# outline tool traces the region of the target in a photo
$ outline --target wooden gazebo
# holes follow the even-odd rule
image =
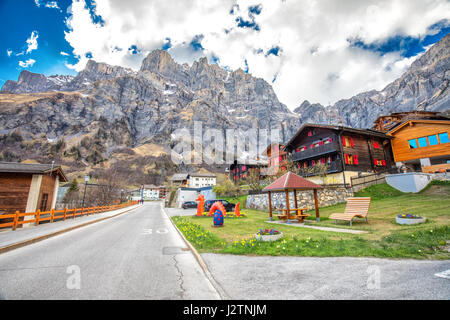
[[[320,221],[319,209],[318,201],[317,190],[322,188],[321,186],[314,183],[295,174],[291,172],[287,172],[286,174],[276,180],[271,184],[263,189],[263,192],[268,192],[269,202],[269,207],[270,221],[272,221],[272,205],[271,194],[276,193],[285,192],[286,198],[286,208],[283,212],[282,217],[286,218],[286,223],[289,224],[290,217],[297,218],[301,223],[306,215],[302,214],[307,208],[298,208],[297,197],[297,190],[313,190],[314,196],[316,219],[318,221]],[[290,209],[289,200],[289,192],[293,191],[294,197],[295,209]],[[291,215],[290,211],[294,211],[297,214]]]

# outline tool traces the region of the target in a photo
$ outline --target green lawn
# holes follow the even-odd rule
[[[173,219],[183,233],[200,252],[213,252],[243,254],[270,255],[327,256],[362,256],[449,259],[450,254],[442,248],[450,238],[449,222],[450,218],[450,184],[435,184],[418,194],[403,194],[384,184],[368,188],[355,196],[371,196],[372,200],[369,212],[369,224],[362,220],[354,222],[352,228],[347,224],[340,223],[336,225],[326,218],[333,212],[343,212],[345,204],[337,205],[320,209],[321,222],[315,222],[314,212],[310,212],[311,216],[306,224],[363,230],[369,233],[358,235],[271,224],[266,222],[268,218],[268,212],[245,209],[246,218],[226,218],[223,228],[213,228],[211,217],[174,217]],[[282,231],[285,235],[284,239],[273,243],[261,243],[254,240],[253,236],[260,228],[265,229],[273,228]],[[409,213],[422,215],[429,219],[426,223],[413,226],[403,226],[395,223],[395,216],[400,213]]]

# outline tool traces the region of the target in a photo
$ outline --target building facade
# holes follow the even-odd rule
[[[215,174],[203,173],[191,173],[190,175],[189,173],[188,186],[191,188],[199,188],[204,187],[215,186],[216,184],[216,180],[217,176]]]
[[[300,175],[307,177],[315,183],[326,184],[350,184],[351,178],[364,174],[376,173],[386,171],[394,165],[390,143],[391,137],[383,133],[372,130],[356,129],[348,127],[327,125],[304,124],[285,146],[288,157],[299,170]],[[321,177],[318,177],[320,171]]]
[[[0,162],[0,213],[6,214],[18,212],[25,212],[48,211],[55,208],[59,186],[60,182],[66,182],[68,181],[60,166],[56,167],[50,164],[30,164],[7,162]],[[23,220],[23,216],[19,219]]]
[[[390,130],[387,134],[393,137],[392,144],[392,148],[393,154],[397,167],[405,167],[412,171],[420,171],[430,173],[450,171],[450,120],[438,120],[416,119],[406,121]]]

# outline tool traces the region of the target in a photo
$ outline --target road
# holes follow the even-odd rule
[[[198,263],[162,210],[159,202],[152,202],[119,216],[59,235],[0,255],[0,299],[220,299],[219,295],[207,279]]]

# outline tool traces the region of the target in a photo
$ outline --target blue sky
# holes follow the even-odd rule
[[[179,0],[153,1],[150,6],[148,0],[72,0],[0,0],[0,20],[2,32],[0,36],[0,87],[7,79],[16,80],[23,69],[47,75],[58,74],[75,74],[82,69],[89,58],[108,63],[138,69],[143,58],[152,50],[160,48],[169,51],[177,62],[192,62],[202,56],[208,57],[210,63],[216,63],[228,70],[242,69],[271,83],[280,100],[293,109],[305,99],[326,104],[366,90],[379,89],[402,74],[413,60],[450,31],[450,7],[448,1],[417,0],[349,0],[338,6],[334,0],[319,0],[314,6],[306,2],[266,0],[256,1],[240,0],[183,1]]]

